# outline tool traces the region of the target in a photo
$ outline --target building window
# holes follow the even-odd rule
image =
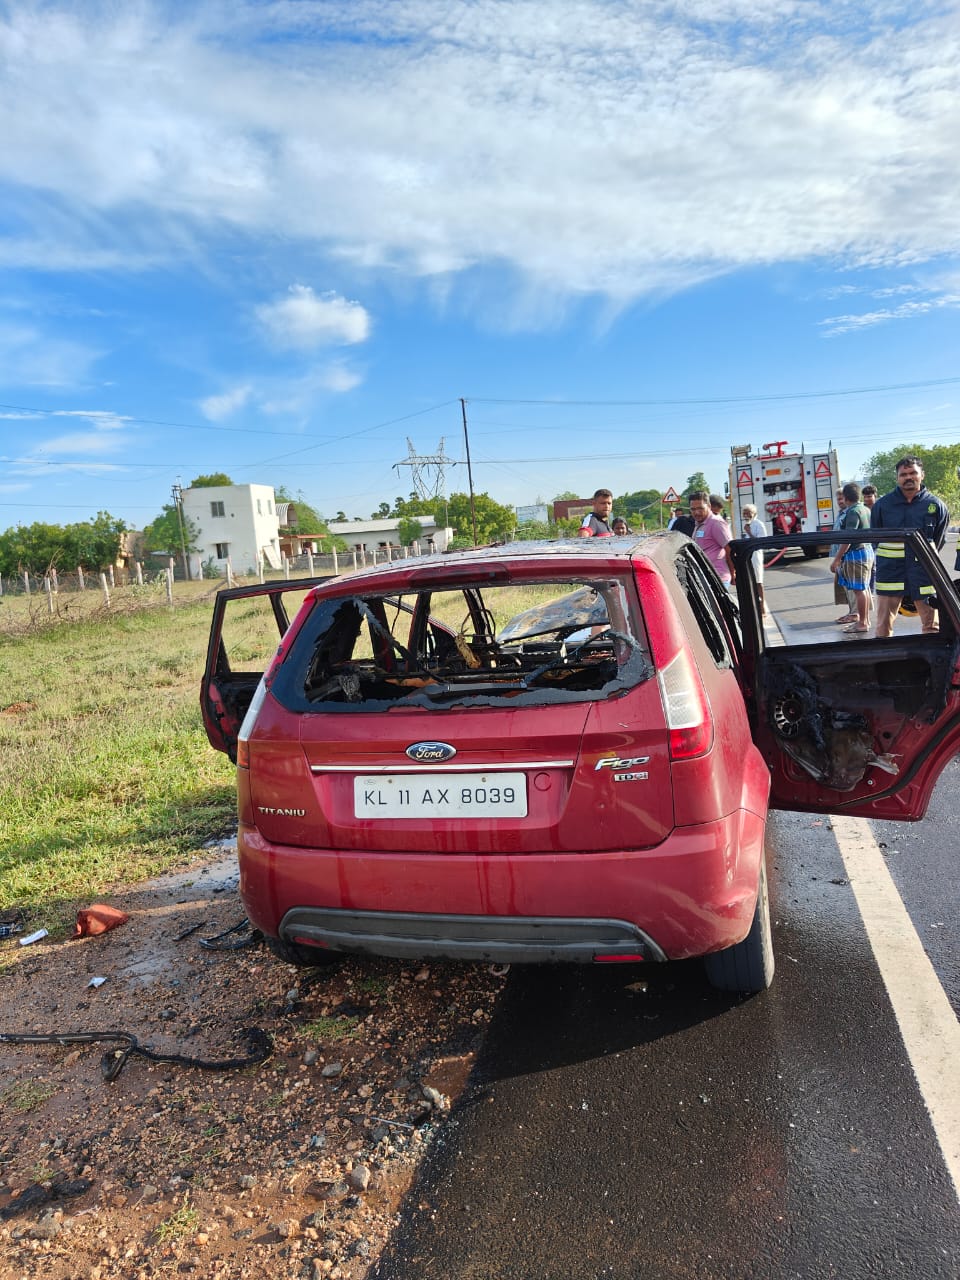
[[[211,516],[215,518],[220,518],[225,517],[225,509],[223,501],[211,501],[210,505],[211,509]]]
[[[257,514],[262,516],[262,503],[260,498],[256,499],[257,505]]]
[[[272,516],[274,514],[273,509],[272,500],[268,499],[267,502],[267,506],[268,514]]]
[[[216,543],[216,559],[225,560],[229,558],[229,543]]]

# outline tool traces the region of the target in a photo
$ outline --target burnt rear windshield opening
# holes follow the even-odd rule
[[[466,585],[387,594],[367,593],[318,600],[298,634],[290,654],[277,671],[272,686],[275,696],[292,711],[380,710],[398,705],[440,708],[451,706],[598,700],[620,694],[653,675],[632,579],[555,579],[504,585]]]

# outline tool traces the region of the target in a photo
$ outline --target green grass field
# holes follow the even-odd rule
[[[151,586],[114,602],[109,612],[99,606],[96,592],[63,599],[60,617],[48,617],[45,601],[4,598],[0,608],[0,911],[23,908],[32,927],[63,928],[80,905],[194,858],[203,842],[232,828],[235,816],[233,769],[226,757],[210,748],[202,726],[198,696],[211,613],[213,584],[178,584],[174,610]]]

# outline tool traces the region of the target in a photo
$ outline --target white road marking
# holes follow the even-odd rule
[[[834,816],[830,820],[883,981],[887,989],[911,1063],[956,1192],[960,1193],[960,1025],[918,936],[866,819]]]

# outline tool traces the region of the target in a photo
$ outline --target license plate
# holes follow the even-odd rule
[[[498,772],[489,774],[477,773],[438,775],[391,775],[357,776],[354,780],[355,817],[364,819],[485,818],[525,817],[527,813],[526,777],[522,772]]]

